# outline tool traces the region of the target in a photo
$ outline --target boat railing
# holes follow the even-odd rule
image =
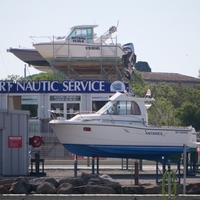
[[[54,119],[60,119],[58,120],[68,119],[62,116],[72,115],[75,116],[78,114],[83,118],[82,115],[85,114],[93,114],[96,112],[90,111],[76,111],[71,113],[67,111],[59,110],[60,109],[56,110],[52,109],[51,110],[47,110],[51,113],[51,117]]]
[[[75,115],[73,116],[79,115],[81,121],[100,121],[104,122],[106,121],[115,124],[116,122],[120,122],[126,124],[140,123],[144,125],[145,126],[147,126],[147,124],[143,117],[142,119],[139,117],[131,115],[129,117],[127,114],[127,117],[123,119],[116,118],[116,116],[120,116],[121,115],[106,114],[100,115],[97,117],[91,117],[84,114],[98,114],[97,112],[93,111],[77,111],[77,112],[69,113]],[[54,120],[70,120],[64,117],[63,118],[64,114],[70,114],[66,111],[48,110],[51,114],[51,115]],[[109,118],[106,118],[105,115],[109,116]]]
[[[83,115],[86,114],[88,114],[88,112],[86,113],[86,112],[84,113],[78,113],[80,116],[82,121],[99,121],[104,122],[106,121],[114,124],[118,122],[118,123],[120,122],[126,124],[140,123],[144,125],[145,126],[147,126],[147,122],[146,122],[143,117],[142,120],[140,117],[134,116],[133,115],[127,116],[127,118],[126,119],[122,119],[116,118],[116,116],[120,116],[121,115],[105,114],[110,117],[105,119],[104,114],[99,116],[96,118],[95,117],[93,118],[86,116]],[[92,114],[98,113],[96,112],[89,112]]]
[[[47,41],[45,42],[49,42],[49,41],[53,42],[55,36],[31,36],[29,37],[33,40],[34,44],[36,44],[40,42],[36,40],[38,40],[41,39],[43,43],[44,41],[42,40],[46,39]]]

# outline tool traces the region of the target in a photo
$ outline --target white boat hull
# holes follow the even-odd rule
[[[114,124],[100,124],[86,123],[82,124],[78,123],[58,123],[54,120],[49,123],[56,134],[58,138],[65,148],[75,154],[83,156],[96,157],[128,158],[143,159],[156,160],[161,162],[163,158],[167,159],[171,159],[171,156],[175,154],[181,154],[183,151],[183,145],[188,143],[192,137],[191,129],[175,129],[157,128],[153,128],[141,126],[137,126],[133,127],[125,125],[125,126]],[[88,129],[89,127],[91,131],[83,131]]]
[[[46,59],[49,63],[63,61],[61,62],[74,61],[94,61],[102,59],[102,61],[108,61],[112,62],[120,59],[121,60],[124,53],[121,47],[121,44],[120,46],[112,45],[106,45],[96,44],[92,44],[86,45],[88,44],[82,44],[78,43],[78,44],[74,43],[70,44],[66,43],[37,43],[39,44],[34,44],[34,46],[37,50],[42,56],[42,57]]]
[[[143,145],[152,146],[181,146],[189,142],[189,137],[191,130],[187,129],[173,129],[157,128],[153,128],[142,126],[133,126],[135,127],[125,125],[125,126],[115,124],[111,124],[99,123],[100,124],[90,123],[91,124],[83,123],[83,124],[72,122],[74,123],[70,123],[65,122],[65,124],[57,123],[56,124],[56,120],[50,122],[51,126],[59,139],[62,143],[67,144],[81,144],[88,145],[86,144],[101,145],[135,145],[139,146]],[[84,128],[90,128],[92,131],[84,131]]]

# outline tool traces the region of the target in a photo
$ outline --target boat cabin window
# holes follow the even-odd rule
[[[68,38],[71,39],[75,38],[76,37],[82,37],[88,39],[92,39],[93,32],[92,28],[84,28],[80,29],[76,28],[78,29],[74,29],[71,33]]]
[[[117,114],[122,115],[140,115],[141,113],[140,109],[138,105],[135,101],[120,101],[119,103],[118,101],[117,110]]]
[[[133,101],[132,100],[130,107],[130,114],[135,115],[141,115],[141,112],[139,107],[137,103]],[[129,110],[129,109],[128,108],[128,110]]]
[[[114,102],[108,101],[110,102],[108,102],[98,111],[97,112],[97,113],[102,114],[107,114],[111,112],[112,114],[114,109],[115,110],[114,108],[116,103]]]
[[[119,101],[117,102],[109,102],[98,111],[97,113],[104,114],[123,115],[141,115],[141,113],[140,109],[138,105],[135,101]]]

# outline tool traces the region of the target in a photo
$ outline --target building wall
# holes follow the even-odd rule
[[[0,173],[3,175],[28,175],[28,151],[29,139],[28,135],[29,125],[29,112],[27,111],[11,110],[4,109],[0,109],[0,135],[1,139],[0,146],[0,160],[1,158],[0,165]]]

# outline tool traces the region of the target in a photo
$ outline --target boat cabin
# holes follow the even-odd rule
[[[67,39],[72,40],[74,41],[72,42],[78,42],[82,43],[88,41],[92,42],[90,41],[95,39],[96,35],[94,32],[94,28],[98,26],[99,25],[78,25],[80,26],[75,26],[71,28],[71,31],[67,37]]]
[[[137,117],[137,119],[142,121],[146,123],[148,122],[147,113],[147,109],[152,105],[145,102],[154,101],[154,99],[152,98],[137,98],[128,94],[124,94],[117,92],[117,93],[108,99],[111,100],[107,103],[98,111],[95,113],[102,115],[110,115],[117,116],[121,118],[126,117]]]

